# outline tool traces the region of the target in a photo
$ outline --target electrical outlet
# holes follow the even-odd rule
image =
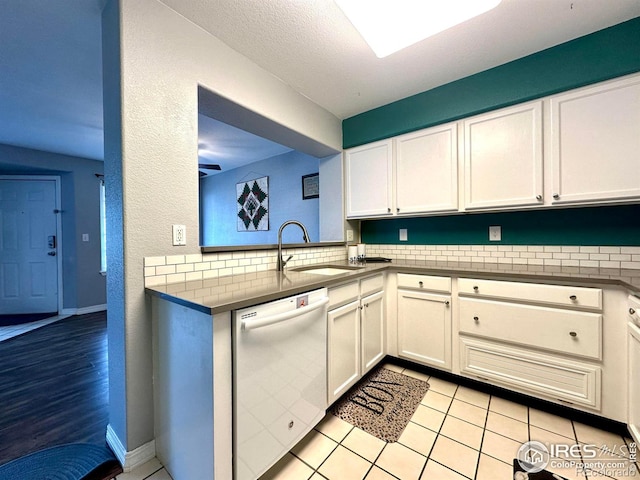
[[[346,240],[347,242],[351,242],[354,241],[354,231],[350,229],[347,229],[346,232]]]
[[[492,241],[501,241],[501,226],[489,226],[489,240]]]
[[[85,233],[83,234],[82,235],[82,241],[85,242],[89,242],[89,234]]]
[[[186,225],[173,225],[173,245],[176,246],[186,245]]]
[[[399,241],[408,241],[408,230],[406,229],[399,229]]]

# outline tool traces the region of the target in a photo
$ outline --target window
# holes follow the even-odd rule
[[[105,184],[103,176],[99,176],[100,182],[100,242],[101,258],[100,273],[106,274],[107,268],[106,245],[106,220],[105,197]]]

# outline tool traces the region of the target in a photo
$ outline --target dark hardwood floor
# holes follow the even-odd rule
[[[108,414],[108,378],[106,312],[98,312],[65,319],[0,343],[0,464],[40,449],[65,443],[84,442],[104,445]]]

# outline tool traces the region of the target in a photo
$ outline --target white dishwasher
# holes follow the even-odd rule
[[[233,374],[234,480],[255,480],[274,464],[323,418],[327,407],[326,343],[327,339],[327,289],[323,288],[276,301],[235,311],[233,333],[234,337]]]

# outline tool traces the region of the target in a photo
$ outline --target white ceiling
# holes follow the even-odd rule
[[[494,10],[383,59],[378,59],[359,36],[332,0],[161,0],[166,4],[214,35],[341,119],[429,89],[635,17],[640,16],[640,0],[505,0]],[[0,143],[31,148],[102,160],[101,6],[105,0],[0,0]],[[246,139],[226,139],[227,152],[246,145]],[[208,137],[204,131],[200,142],[210,147],[215,138],[213,129]],[[209,154],[205,160],[223,164]]]

